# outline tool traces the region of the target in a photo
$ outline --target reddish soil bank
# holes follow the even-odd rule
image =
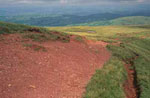
[[[92,43],[88,44],[72,41],[69,43],[64,43],[56,41],[50,41],[41,43],[24,40],[19,35],[15,34],[8,35],[2,35],[3,38],[0,42],[0,97],[3,98],[81,98],[85,90],[86,85],[94,73],[96,69],[101,68],[105,62],[109,59],[110,53],[106,49],[104,43],[99,42],[97,43]],[[34,49],[34,46],[39,46],[46,50],[44,51],[38,49]]]
[[[137,79],[136,71],[134,65],[134,60],[137,59],[138,56],[134,58],[128,60],[129,63],[127,64],[125,64],[125,68],[127,72],[127,79],[124,84],[124,89],[126,94],[126,98],[139,98],[140,96],[140,89],[138,84]]]

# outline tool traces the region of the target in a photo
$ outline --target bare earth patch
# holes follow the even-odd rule
[[[19,35],[15,34],[8,35],[3,35],[5,40],[0,41],[0,94],[1,98],[81,98],[85,90],[86,85],[94,73],[96,69],[101,68],[105,62],[109,59],[110,53],[105,49],[105,43],[96,42],[98,43],[91,42],[88,44],[72,41],[68,43],[64,43],[57,41],[49,41],[41,43],[29,41],[28,40],[24,41]],[[31,48],[27,49],[23,44],[31,44],[42,47],[47,51],[36,51]]]

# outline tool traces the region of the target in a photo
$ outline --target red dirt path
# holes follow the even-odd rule
[[[15,34],[11,34],[9,35],[3,35],[4,40],[0,40],[0,97],[3,98],[81,98],[85,90],[86,85],[94,73],[96,69],[101,68],[105,62],[109,59],[110,55],[108,51],[104,48],[105,44],[100,42],[95,43],[91,42],[88,44],[72,41],[69,43],[64,43],[56,41],[56,42],[49,41],[49,42],[40,43],[29,41],[22,41],[22,39],[19,35]],[[31,43],[35,45],[39,45],[45,48],[47,52],[41,51],[35,51],[34,49],[25,47],[23,44],[28,44],[26,43]]]

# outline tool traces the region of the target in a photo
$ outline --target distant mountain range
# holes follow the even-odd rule
[[[94,26],[103,25],[131,25],[146,24],[150,24],[150,12],[144,11],[140,12],[130,13],[127,12],[127,13],[124,12],[123,14],[122,12],[118,13],[102,13],[87,15],[82,16],[80,15],[70,15],[66,14],[62,15],[58,14],[30,14],[14,15],[0,16],[0,21],[11,22],[15,23],[31,25],[38,26],[59,26],[82,25]]]
[[[77,24],[71,26],[94,26],[109,25],[150,25],[150,17],[144,16],[131,16],[127,17],[123,17],[110,20],[102,21],[98,21],[85,23]]]

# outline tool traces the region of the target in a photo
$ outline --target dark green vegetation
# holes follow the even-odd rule
[[[130,17],[123,17],[110,20],[99,21],[84,23],[80,24],[76,24],[77,27],[77,25],[84,26],[94,26],[109,25],[150,25],[150,17],[142,16],[132,16]]]
[[[66,34],[62,32],[61,33],[56,31],[51,31],[45,28],[37,27],[33,27],[25,25],[16,24],[10,23],[0,22],[0,34],[6,34],[17,33],[21,33],[23,38],[28,39],[28,38],[33,40],[34,41],[38,41],[40,42],[50,40],[59,40],[63,42],[69,42],[70,40],[69,35]]]
[[[21,25],[14,24],[10,23],[0,22],[0,34],[11,33],[17,33],[17,32],[21,33],[25,32],[25,29],[29,29],[30,27],[29,26]]]

